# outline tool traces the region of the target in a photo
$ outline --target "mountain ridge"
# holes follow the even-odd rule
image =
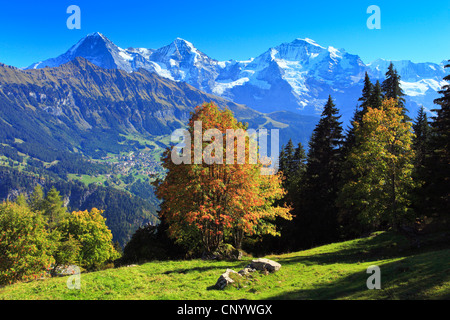
[[[359,56],[331,46],[325,47],[308,38],[299,38],[268,49],[260,55],[245,61],[230,60],[220,61],[210,57],[199,50],[189,41],[177,38],[168,45],[158,49],[135,48],[123,49],[118,47],[104,35],[97,32],[86,36],[61,56],[33,64],[26,69],[57,66],[80,55],[95,64],[107,69],[115,68],[133,72],[142,68],[174,81],[186,82],[204,92],[216,95],[240,104],[244,104],[258,111],[266,113],[283,110],[319,116],[328,95],[332,95],[342,112],[344,120],[350,118],[357,103],[363,84],[364,73],[368,72],[373,82],[384,79],[384,74],[390,61],[381,59],[365,64]],[[402,79],[402,86],[406,94],[406,105],[412,115],[421,104],[428,111],[434,108],[433,100],[438,97],[437,92],[444,83],[442,79],[448,71],[444,70],[443,65],[428,62],[414,63],[408,60],[393,61]]]

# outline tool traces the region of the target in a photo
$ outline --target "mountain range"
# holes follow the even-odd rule
[[[379,59],[367,64],[363,62],[359,56],[331,46],[325,47],[308,38],[295,40],[289,43],[284,43],[269,49],[255,58],[244,61],[218,61],[203,53],[188,41],[178,38],[168,45],[158,49],[134,48],[122,49],[102,34],[97,32],[86,36],[60,56],[32,64],[27,69],[61,66],[77,57],[83,57],[98,66],[108,69],[119,69],[129,72],[145,69],[173,81],[185,82],[204,92],[225,98],[239,104],[244,104],[257,111],[265,113],[284,110],[304,115],[319,116],[329,94],[333,97],[342,114],[344,121],[350,119],[360,96],[365,72],[369,74],[373,82],[383,80],[390,61]],[[413,118],[419,106],[423,105],[428,112],[434,108],[433,100],[438,97],[437,91],[446,83],[441,79],[449,72],[444,67],[444,61],[439,64],[429,62],[417,63],[406,60],[392,61],[401,77],[401,84],[406,96],[406,105]]]
[[[212,101],[222,108],[228,107],[240,121],[248,123],[250,128],[281,128],[280,139],[284,145],[290,137],[297,136],[305,145],[309,135],[317,121],[317,117],[308,117],[286,111],[281,111],[265,114],[254,110],[246,106],[203,92],[184,82],[173,81],[141,68],[135,72],[128,72],[118,69],[107,69],[100,67],[81,57],[77,57],[72,60],[57,67],[32,70],[24,70],[0,64],[0,139],[2,143],[15,148],[21,153],[28,154],[27,146],[39,145],[42,150],[48,149],[47,153],[58,152],[79,152],[91,157],[123,152],[133,147],[137,140],[124,141],[124,137],[136,136],[155,142],[156,146],[164,147],[170,140],[170,134],[176,129],[185,125],[195,106]],[[57,160],[50,158],[46,162]]]

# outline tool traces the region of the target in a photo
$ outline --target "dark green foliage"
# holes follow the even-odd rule
[[[343,137],[341,123],[339,120],[338,110],[335,106],[330,96],[323,110],[321,118],[312,135],[309,146],[308,161],[306,168],[302,198],[303,204],[300,208],[298,214],[303,226],[299,232],[299,236],[302,242],[306,242],[310,245],[334,241],[337,237],[337,209],[335,204],[338,190],[341,169]]]
[[[404,97],[405,95],[401,87],[400,82],[400,76],[397,71],[394,67],[393,63],[391,62],[385,75],[386,77],[381,86],[383,94],[384,94],[384,98],[392,98],[397,100],[399,106],[403,108],[403,115],[405,116],[407,112],[405,105],[405,101]],[[409,121],[411,120],[408,116],[404,121]]]
[[[431,135],[431,129],[430,125],[428,121],[427,114],[422,106],[419,110],[418,115],[413,125],[413,128],[415,136],[413,140],[413,147],[416,153],[415,160],[415,166],[417,169],[423,167],[425,163],[425,158],[429,151],[429,147]]]
[[[59,192],[53,186],[48,192],[45,197],[42,201],[38,206],[42,212],[43,216],[47,219],[47,223],[50,230],[55,229],[67,215],[67,211],[64,205],[63,199],[61,197]],[[31,203],[33,207],[37,207],[35,204],[35,200]]]
[[[382,104],[383,96],[382,88],[378,79],[377,81],[373,88],[372,93],[370,96],[369,100],[367,102],[367,106],[373,108],[380,108]]]
[[[186,253],[181,247],[175,244],[173,240],[168,237],[167,232],[168,225],[163,220],[157,225],[147,224],[138,228],[134,233],[129,241],[123,250],[123,255],[121,259],[116,262],[122,265],[124,264],[139,263],[154,260],[168,260],[184,258]]]
[[[450,190],[450,100],[450,85],[444,85],[439,92],[442,96],[434,101],[440,107],[433,110],[436,114],[431,123],[432,131],[430,141],[430,153],[425,162],[426,179],[424,189],[428,197],[429,213],[438,214],[447,219],[450,212]],[[450,81],[450,75],[447,75],[443,80]],[[450,69],[450,60],[446,67]]]
[[[306,169],[306,154],[302,144],[300,142],[295,149],[291,139],[288,144],[282,147],[280,152],[279,161],[280,165],[279,170],[282,170],[284,176],[283,187],[287,192],[286,196],[277,202],[281,205],[291,205],[294,211],[293,214],[299,214],[299,209],[302,189],[303,191],[304,176]],[[298,230],[302,224],[301,215],[295,216],[291,222],[284,219],[277,219],[275,223],[278,229],[281,233],[280,237],[264,236],[261,238],[254,238],[247,240],[244,244],[244,250],[257,255],[270,252],[284,252],[296,249],[299,245],[296,240]]]

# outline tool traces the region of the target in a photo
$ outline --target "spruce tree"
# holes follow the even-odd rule
[[[302,144],[299,142],[296,149],[295,150],[294,154],[295,170],[298,173],[304,173],[304,172],[306,169],[306,153]]]
[[[419,217],[426,215],[427,207],[428,207],[427,202],[426,182],[427,178],[426,162],[430,152],[431,127],[428,121],[426,112],[422,106],[419,110],[418,115],[413,125],[414,134],[413,141],[413,148],[415,152],[414,166],[413,177],[415,181],[415,188],[412,194],[413,207]]]
[[[400,82],[400,76],[397,71],[394,67],[393,63],[391,62],[385,75],[386,79],[382,83],[381,87],[385,98],[389,99],[390,98],[397,100],[398,106],[402,108],[402,114],[405,116],[407,111],[405,107],[405,102],[404,95],[405,95],[401,87]],[[406,122],[412,120],[408,117],[404,117]]]
[[[340,176],[343,136],[341,123],[339,120],[338,110],[330,96],[323,110],[320,120],[313,132],[309,145],[308,160],[304,179],[305,189],[303,194],[304,204],[303,212],[304,222],[307,229],[303,235],[312,244],[324,243],[336,240],[337,234],[336,198]]]
[[[361,102],[361,104],[355,108],[354,114],[351,120],[350,126],[347,131],[345,141],[343,147],[343,152],[344,156],[349,153],[353,146],[355,142],[355,125],[356,123],[360,124],[363,117],[375,96],[373,96],[374,92],[374,86],[371,82],[367,72],[365,73],[364,86],[362,92],[362,96],[357,100]],[[380,89],[379,82],[378,84],[378,89]],[[381,98],[380,94],[379,96],[380,100]]]
[[[432,133],[430,141],[430,146],[431,150],[430,155],[426,162],[427,178],[426,185],[429,198],[429,207],[432,213],[439,213],[445,215],[449,215],[450,209],[449,201],[450,179],[450,85],[446,83],[439,92],[442,96],[434,101],[440,108],[433,110],[436,114],[431,125],[432,129]],[[450,75],[446,75],[443,79],[450,82]],[[450,59],[449,62],[445,67],[450,69]]]
[[[383,94],[381,85],[379,81],[380,80],[377,80],[375,85],[374,85],[373,89],[367,104],[371,107],[374,108],[380,109],[382,105],[383,98]]]
[[[294,151],[295,153],[294,145],[291,138],[290,138],[287,144],[283,149],[283,158],[281,162],[280,163],[280,169],[283,173],[285,177],[288,177],[293,174],[295,170],[293,169],[295,168],[294,161]]]
[[[361,102],[361,104],[358,110],[360,111],[355,114],[355,120],[359,122],[361,121],[364,114],[367,110],[367,107],[370,106],[369,103],[374,89],[374,85],[372,84],[367,72],[365,73],[364,86],[362,92],[362,96],[357,100]]]
[[[59,192],[53,186],[47,194],[44,199],[42,207],[44,216],[47,218],[48,224],[49,229],[52,230],[56,228],[60,223],[67,215],[67,212],[62,199]]]
[[[31,210],[35,212],[43,210],[44,197],[44,193],[42,188],[38,183],[34,189],[29,201],[30,201],[29,205]]]
[[[428,149],[430,141],[431,132],[431,128],[428,122],[428,118],[423,106],[419,110],[418,115],[413,125],[413,128],[415,136],[413,140],[413,146],[416,155],[415,160],[415,166],[416,168],[420,167],[424,165],[425,157],[428,152]]]

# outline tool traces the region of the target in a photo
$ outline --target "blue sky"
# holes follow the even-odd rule
[[[24,68],[34,62],[62,54],[86,34],[98,31],[104,34],[120,47],[135,47],[158,48],[168,44],[178,36],[191,42],[199,49],[211,57],[220,60],[234,59],[242,60],[259,55],[271,47],[300,38],[311,38],[323,46],[345,48],[347,52],[357,54],[367,63],[379,58],[391,60],[407,59],[417,62],[439,62],[450,57],[450,1],[381,1],[377,0],[341,1],[262,1],[231,0],[225,1],[165,0],[129,1],[40,0],[36,1],[9,1],[0,4],[0,62]],[[81,30],[69,30],[66,26],[66,21],[69,16],[66,12],[67,7],[73,4],[81,7]],[[365,12],[370,5],[378,5],[381,10],[381,30],[369,30],[365,23],[370,15]]]

